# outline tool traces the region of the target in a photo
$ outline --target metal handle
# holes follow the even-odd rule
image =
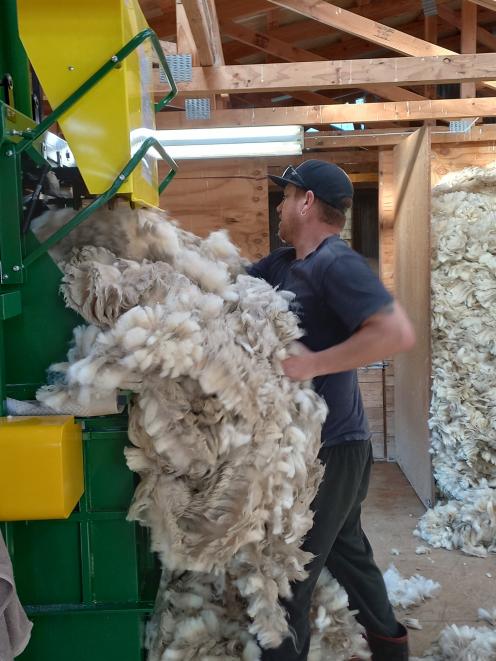
[[[41,256],[55,244],[66,236],[76,227],[89,217],[90,215],[113,197],[125,181],[141,161],[145,155],[153,146],[170,167],[170,171],[159,185],[159,193],[162,193],[177,172],[177,165],[173,159],[169,156],[163,147],[155,137],[149,137],[142,144],[114,181],[108,190],[96,198],[86,207],[80,211],[65,225],[58,230],[42,243],[24,259],[24,265],[28,266]]]

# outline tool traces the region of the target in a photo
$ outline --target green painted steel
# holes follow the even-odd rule
[[[0,179],[2,183],[0,187],[0,206],[2,217],[0,224],[0,254],[1,260],[0,283],[6,285],[23,283],[21,239],[20,231],[22,214],[22,201],[21,178],[20,157],[15,154],[9,144],[5,142],[0,148]]]
[[[26,115],[31,116],[31,95],[28,59],[19,37],[16,0],[2,0],[0,10],[0,80],[7,72],[13,79],[13,97],[11,104]]]
[[[34,624],[31,640],[20,661],[144,661],[143,636],[145,622],[152,608],[160,575],[158,560],[150,551],[149,531],[125,519],[138,478],[126,467],[123,450],[128,443],[126,414],[82,419],[85,475],[85,492],[77,508],[67,520],[0,523],[13,564],[19,596]],[[46,382],[46,371],[50,364],[64,360],[75,326],[84,322],[76,313],[66,307],[59,293],[62,274],[48,254],[48,249],[114,195],[123,181],[150,148],[155,148],[169,164],[170,171],[158,188],[162,192],[175,174],[177,167],[154,137],[147,139],[119,175],[110,190],[75,216],[69,224],[41,245],[31,232],[20,233],[23,216],[21,183],[23,160],[27,157],[39,165],[45,165],[40,146],[43,134],[56,119],[142,42],[150,38],[171,86],[171,92],[155,105],[157,112],[178,93],[158,40],[151,29],[139,33],[43,122],[37,126],[30,118],[31,104],[27,60],[18,36],[15,0],[4,0],[0,5],[0,74],[9,71],[14,79],[15,108],[0,101],[0,277],[0,414],[4,413],[4,398],[33,399],[38,387]]]
[[[0,320],[4,320],[19,315],[22,309],[21,294],[19,290],[15,290],[13,291],[7,292],[0,294]]]
[[[62,278],[62,273],[46,253],[36,262],[24,269],[25,281],[20,290],[23,313],[4,321],[5,363],[5,373],[8,395],[20,399],[32,399],[38,387],[46,382],[46,370],[53,362],[65,361],[74,326],[86,323],[81,317],[66,307],[59,291]],[[26,250],[33,250],[40,244],[31,232],[24,238]],[[2,286],[1,293],[13,288]]]
[[[110,613],[96,611],[92,613],[61,613],[48,616],[35,617],[31,615],[34,625],[31,641],[23,654],[18,657],[19,661],[143,661],[145,657],[142,642],[144,635],[143,614],[130,612]]]
[[[144,623],[152,608],[160,572],[157,560],[149,551],[150,543],[147,531],[125,519],[135,486],[135,477],[125,465],[123,449],[128,444],[126,416],[106,416],[81,421],[86,430],[83,435],[86,490],[76,511],[66,520],[5,523],[19,596],[34,624],[32,639],[26,650],[19,658],[23,661],[66,661],[70,659],[100,661],[115,659],[122,661],[141,661],[143,657],[143,637]]]
[[[95,211],[106,203],[117,193],[119,189],[132,172],[139,164],[148,151],[153,148],[158,151],[164,160],[169,164],[170,170],[159,186],[160,194],[170,182],[175,174],[177,169],[177,164],[171,158],[155,137],[148,137],[143,143],[116,178],[113,183],[107,191],[96,198],[90,204],[75,215],[68,223],[58,230],[24,258],[24,265],[31,264],[54,245],[66,236],[76,227],[89,217]]]

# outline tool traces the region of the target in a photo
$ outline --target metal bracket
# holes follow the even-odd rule
[[[186,119],[197,120],[201,120],[210,119],[211,115],[211,103],[210,98],[195,98],[191,99],[185,99],[185,109]]]
[[[423,10],[425,16],[436,16],[438,13],[437,5],[437,1],[435,0],[422,0],[422,4]]]
[[[172,76],[176,82],[190,82],[192,79],[192,54],[178,54],[176,55],[166,55],[165,58],[169,66]],[[160,82],[166,82],[165,71],[161,70],[160,73]]]

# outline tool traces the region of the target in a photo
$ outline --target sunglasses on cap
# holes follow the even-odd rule
[[[302,177],[295,168],[291,165],[289,165],[282,174],[282,179],[292,179],[297,181],[300,186],[308,190],[309,188]]]

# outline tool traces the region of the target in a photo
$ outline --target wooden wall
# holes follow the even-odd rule
[[[432,151],[431,170],[432,186],[435,186],[443,176],[450,172],[461,170],[465,168],[474,166],[483,167],[496,160],[496,142],[487,142],[447,145],[438,144],[433,146]]]
[[[260,159],[228,159],[230,160],[182,161],[178,172],[162,195],[160,206],[168,211],[172,217],[178,220],[182,228],[204,237],[212,231],[222,228],[227,229],[232,240],[240,247],[242,255],[251,260],[256,260],[269,253],[267,165]]]

